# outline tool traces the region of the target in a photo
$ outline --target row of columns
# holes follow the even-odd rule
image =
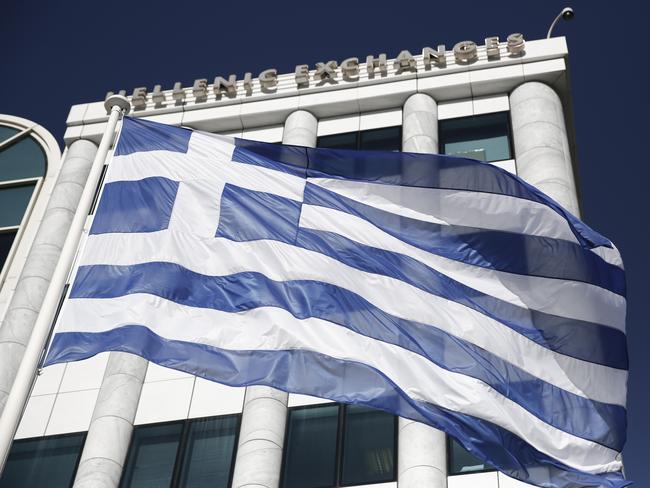
[[[80,140],[71,144],[47,211],[0,331],[0,412],[11,385],[42,300],[77,203],[96,148],[91,142]],[[578,207],[567,135],[561,101],[551,88],[539,82],[528,82],[515,89],[510,96],[513,137],[519,175],[548,194],[577,215]],[[111,353],[95,407],[74,485],[75,488],[114,488],[118,486],[133,430],[133,424],[147,367],[145,359],[123,353]],[[266,386],[251,386],[246,389],[232,488],[277,488],[279,484],[287,411],[288,394]],[[446,442],[444,433],[426,425],[399,418],[398,484],[400,488],[442,488],[447,486]],[[414,94],[405,103],[403,109],[403,151],[430,153],[438,153],[438,118],[436,101],[426,94]],[[289,115],[285,123],[282,143],[315,148],[318,122],[310,112],[299,110]]]

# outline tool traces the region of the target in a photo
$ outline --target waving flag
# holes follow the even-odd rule
[[[380,408],[442,429],[479,457],[515,478],[546,487],[625,486],[619,457],[625,440],[627,362],[625,338],[625,279],[619,254],[611,243],[524,181],[491,165],[465,159],[421,154],[312,149],[239,140],[126,118],[105,184],[68,298],[61,311],[46,363],[80,360],[104,351],[126,351],[163,365],[233,386],[264,384],[288,391]]]

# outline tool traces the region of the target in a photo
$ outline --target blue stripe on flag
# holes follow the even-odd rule
[[[388,411],[410,419],[431,424],[449,433],[474,454],[488,463],[497,464],[503,472],[515,478],[539,484],[549,483],[560,488],[571,488],[575,486],[599,486],[603,488],[623,488],[631,484],[618,473],[594,475],[579,472],[537,451],[517,436],[498,426],[477,418],[448,410],[410,398],[379,371],[361,363],[336,359],[316,352],[300,350],[262,351],[231,351],[199,344],[164,339],[146,328],[138,325],[127,325],[101,333],[62,333],[55,336],[45,365],[84,359],[105,351],[121,351],[140,355],[152,362],[232,386],[262,384],[295,393],[307,394],[347,403],[360,404]],[[356,392],[352,396],[344,394],[345,391]]]
[[[183,305],[200,308],[208,308],[229,312],[237,312],[262,307],[277,307],[286,310],[299,319],[315,317],[343,326],[363,335],[403,347],[427,358],[445,369],[474,377],[488,384],[501,394],[510,398],[546,422],[560,429],[618,450],[623,447],[626,415],[623,407],[598,402],[575,395],[542,381],[480,348],[431,326],[398,318],[386,313],[351,291],[326,283],[305,280],[280,282],[272,280],[259,273],[247,272],[224,276],[206,276],[172,263],[144,263],[130,266],[112,266],[100,265],[80,267],[69,298],[113,298],[130,294],[143,293],[161,297]],[[242,289],[250,291],[242,294]]]
[[[594,253],[573,242],[545,237],[451,225],[442,225],[401,216],[358,202],[308,182],[304,194],[304,203],[330,208],[351,214],[370,222],[383,231],[407,243],[431,253],[473,265],[517,274],[580,281],[596,285],[621,295],[625,295],[625,280],[623,270],[606,262]]]
[[[611,326],[560,317],[521,307],[482,293],[435,270],[408,256],[360,244],[334,233],[301,228],[295,245],[333,257],[352,267],[368,272],[395,278],[435,295],[459,303],[496,320],[544,347],[571,357],[620,369],[627,369],[628,361],[625,334]],[[603,345],[597,349],[594,344]]]
[[[179,183],[162,177],[152,177],[134,181],[118,181],[109,183],[105,185],[89,234],[147,232],[152,232],[162,230],[168,227],[174,202],[178,189]]]
[[[224,237],[238,241],[262,239],[273,239],[291,243],[295,241],[300,215],[301,203],[272,194],[244,189],[227,183],[222,191],[220,217],[215,237]],[[258,222],[266,222],[261,227]],[[268,225],[271,221],[273,225]]]
[[[126,155],[146,151],[170,151],[186,153],[188,149],[189,142],[192,132],[191,130],[157,123],[145,120],[128,117],[124,117],[122,130],[114,154],[116,156]]]

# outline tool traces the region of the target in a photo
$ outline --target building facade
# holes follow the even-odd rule
[[[376,410],[260,387],[232,388],[159,366],[122,353],[106,353],[81,362],[55,365],[41,371],[31,394],[0,482],[0,487],[209,487],[324,488],[342,486],[391,487],[508,488],[526,485],[491,469],[438,430]],[[295,72],[283,75],[270,68],[255,78],[216,77],[213,83],[199,79],[190,87],[175,86],[170,90],[136,88],[131,94],[132,116],[252,140],[316,147],[441,153],[476,158],[516,174],[541,189],[576,215],[580,215],[574,179],[575,157],[565,39],[529,41],[512,34],[505,43],[490,37],[482,47],[470,42],[458,43],[452,51],[425,48],[418,56],[403,50],[394,60],[381,55],[297,66]],[[0,118],[0,408],[4,405],[105,127],[108,116],[103,101],[72,106],[67,122],[63,158],[49,133],[19,118]],[[38,149],[27,163],[13,155],[27,140]]]

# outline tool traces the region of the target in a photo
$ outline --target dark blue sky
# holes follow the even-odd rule
[[[631,362],[629,404],[629,440],[624,452],[627,474],[641,486],[650,479],[650,463],[646,459],[646,444],[650,436],[650,393],[645,375],[650,364],[650,333],[643,307],[649,296],[650,265],[644,255],[648,202],[649,151],[647,113],[649,96],[641,89],[646,80],[643,68],[650,58],[647,33],[650,9],[647,2],[576,1],[569,4],[552,0],[529,2],[450,1],[446,2],[401,0],[297,2],[221,1],[203,2],[63,1],[27,1],[5,0],[0,11],[0,112],[33,119],[53,132],[61,144],[70,105],[100,100],[107,91],[160,84],[169,89],[175,80],[188,84],[195,78],[260,71],[271,66],[288,73],[297,65],[384,52],[391,58],[404,48],[418,53],[422,47],[445,43],[448,49],[460,40],[471,39],[482,45],[484,37],[520,32],[528,39],[544,38],[551,20],[566,4],[575,7],[576,19],[558,24],[555,33],[567,37],[579,162],[579,178],[584,220],[616,243],[623,255],[628,275],[628,332]]]

